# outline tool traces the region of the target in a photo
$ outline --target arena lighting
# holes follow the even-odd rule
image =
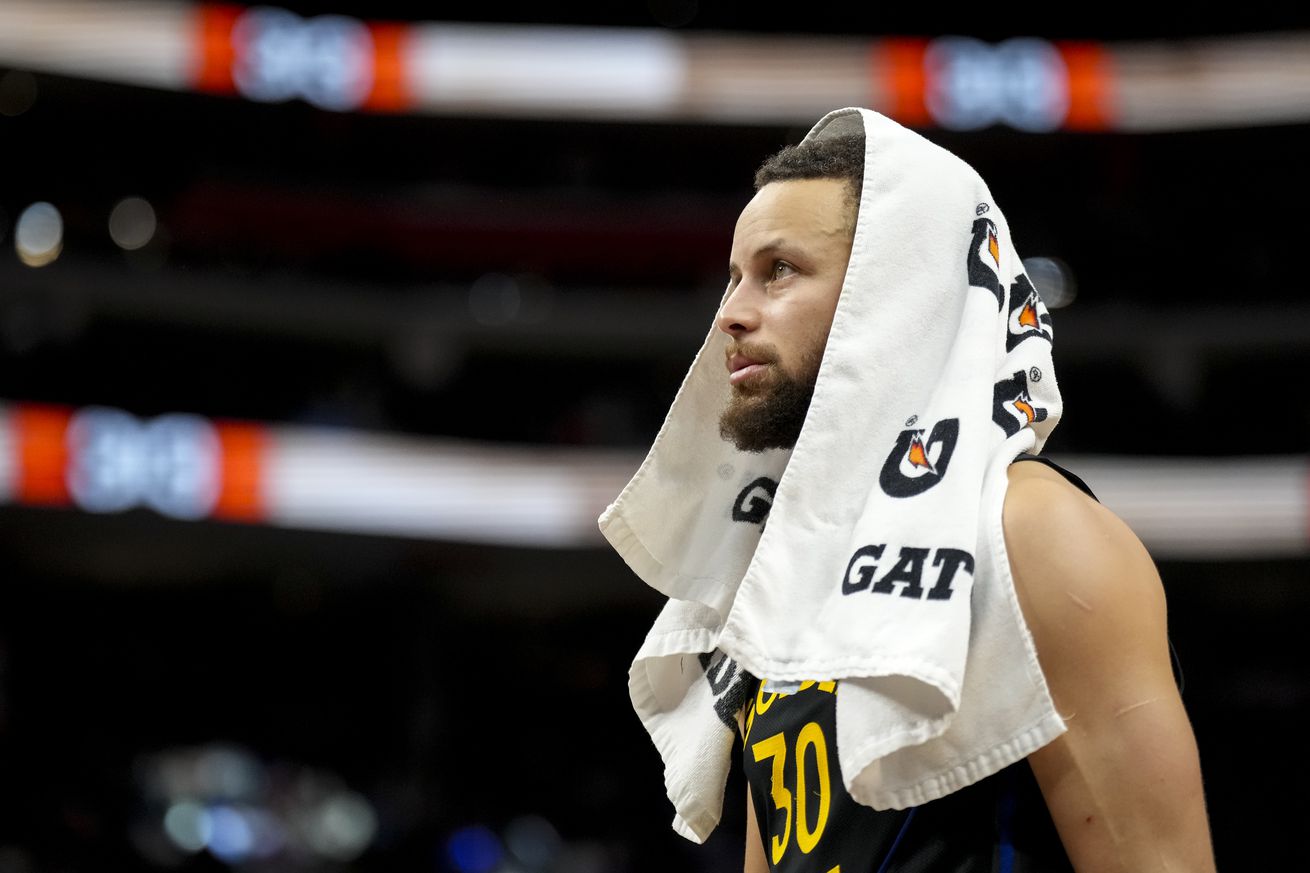
[[[231,865],[242,864],[252,857],[255,846],[255,831],[244,810],[237,807],[220,804],[207,810],[210,828],[206,846],[215,857]]]
[[[1310,33],[1271,34],[1174,41],[1109,43],[1049,41],[1025,34],[990,45],[963,35],[932,39],[740,35],[644,29],[370,22],[334,15],[305,17],[277,8],[144,0],[5,0],[0,5],[0,65],[151,87],[225,95],[266,102],[300,99],[326,110],[599,119],[675,120],[724,124],[808,124],[827,110],[846,105],[866,105],[908,125],[969,130],[1000,124],[1035,133],[1055,130],[1143,132],[1306,122],[1310,117]]]
[[[1071,269],[1062,259],[1051,257],[1032,257],[1022,259],[1024,270],[1047,307],[1051,309],[1063,308],[1071,304],[1076,296],[1076,284]]]
[[[139,197],[128,197],[121,200],[113,207],[108,220],[108,231],[115,244],[125,251],[133,251],[143,248],[153,239],[157,228],[156,214],[150,203]]]
[[[170,841],[178,848],[187,853],[192,854],[202,851],[209,843],[213,831],[212,822],[208,811],[200,804],[191,800],[182,800],[171,805],[166,811],[163,822],[164,830]]]
[[[14,228],[14,244],[17,255],[24,264],[33,267],[42,267],[54,262],[60,255],[63,245],[63,219],[57,208],[48,202],[36,202],[24,209],[20,214]]]
[[[306,836],[311,847],[321,856],[342,862],[349,862],[358,857],[374,840],[378,827],[377,817],[369,803],[361,796],[352,792],[341,791],[332,795],[314,809],[313,814],[306,817]]]
[[[674,110],[685,91],[689,68],[679,40],[671,34],[652,30],[616,30],[551,27],[497,27],[449,24],[416,26],[413,30],[411,84],[416,102],[436,105],[497,107],[510,113],[527,106],[534,112],[567,112],[583,105],[594,115],[639,116],[660,115]]]
[[[333,863],[353,862],[375,843],[379,817],[366,797],[347,788],[335,773],[283,761],[268,764],[243,749],[215,743],[195,748],[175,748],[141,757],[134,769],[146,805],[133,831],[140,835],[162,836],[172,848],[188,855],[204,852],[233,867],[259,863],[274,869],[304,865],[308,858]],[[181,857],[161,858],[161,866],[177,866]],[[145,852],[155,845],[148,839],[137,844]]]
[[[176,519],[212,519],[308,528],[510,545],[584,547],[598,542],[596,518],[631,468],[628,453],[553,449],[522,449],[314,428],[272,428],[245,422],[209,421],[198,416],[171,414],[143,420],[111,407],[72,408],[18,403],[0,407],[0,502],[79,508],[91,512],[116,512],[142,506]]]
[[[345,16],[327,15],[306,19],[286,10],[269,7],[257,7],[240,14],[233,23],[229,38],[236,51],[236,60],[230,71],[233,83],[242,97],[261,102],[279,102],[298,97],[322,109],[338,111],[354,110],[363,107],[373,86],[374,44],[369,29],[361,22]]]
[[[1069,117],[1071,100],[1068,65],[1062,53],[1049,41],[1029,38],[1007,40],[995,46],[967,37],[943,37],[930,42],[925,49],[923,63],[926,84],[924,103],[936,125],[953,130],[975,130],[1002,123],[1023,131],[1040,133],[1053,131],[1063,126]]]
[[[498,867],[504,853],[499,839],[491,829],[483,825],[470,825],[458,829],[449,836],[446,843],[446,856],[452,868],[460,873],[493,873]]]
[[[284,527],[516,546],[588,549],[602,545],[595,520],[636,470],[642,456],[630,451],[551,447],[512,447],[351,431],[208,420],[198,416],[171,414],[146,421],[102,406],[83,409],[20,403],[0,406],[0,503],[113,512],[143,506],[178,519],[238,521]],[[1104,503],[1123,517],[1158,558],[1199,560],[1310,556],[1310,464],[1305,456],[1202,458],[1059,456],[1055,458],[1086,479]]]
[[[469,309],[474,320],[483,325],[496,326],[507,324],[516,318],[521,307],[521,293],[517,282],[511,277],[502,274],[490,273],[481,276],[472,283],[469,290]]]
[[[528,870],[547,870],[554,864],[564,845],[562,838],[554,826],[542,816],[529,814],[512,820],[504,827],[504,843],[509,855],[519,862]]]

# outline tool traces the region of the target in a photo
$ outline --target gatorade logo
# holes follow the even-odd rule
[[[955,591],[952,583],[960,573],[972,577],[975,567],[974,556],[963,550],[946,547],[901,547],[894,559],[886,543],[863,545],[850,558],[842,582],[842,595],[850,595],[865,591],[888,595],[898,592],[901,597],[931,600],[949,600]]]
[[[1052,342],[1051,318],[1045,306],[1027,276],[1021,273],[1010,288],[1010,310],[1008,320],[1007,351],[1011,351],[1024,340],[1033,337],[1041,337],[1048,342]]]
[[[959,430],[959,419],[951,418],[937,422],[925,439],[925,429],[907,428],[900,433],[880,472],[879,481],[884,492],[893,497],[910,497],[923,493],[938,483],[945,475],[958,440]]]
[[[1007,437],[1012,436],[1024,428],[1038,422],[1044,421],[1048,416],[1048,410],[1035,404],[1029,393],[1028,373],[1021,370],[1015,372],[1012,377],[995,383],[994,388],[993,420],[1005,433]]]
[[[711,653],[702,653],[698,657],[713,699],[713,708],[720,721],[731,731],[737,732],[737,714],[745,704],[749,691],[754,682],[754,678],[723,652],[717,649]]]
[[[1000,246],[998,232],[995,222],[987,218],[975,218],[972,227],[972,238],[967,257],[968,278],[970,286],[984,288],[996,297],[998,311],[1004,303],[1004,291],[1000,278]]]
[[[759,524],[765,521],[770,511],[778,483],[767,477],[760,477],[748,484],[737,496],[732,509],[732,520],[740,522]]]

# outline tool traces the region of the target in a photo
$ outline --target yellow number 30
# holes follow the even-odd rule
[[[797,843],[802,853],[808,854],[819,842],[828,818],[830,806],[830,781],[826,743],[820,727],[811,721],[802,728],[796,742],[795,792],[796,802],[795,812]],[[772,863],[776,865],[781,859],[789,844],[792,829],[793,807],[793,794],[786,784],[784,773],[787,755],[787,746],[784,734],[780,732],[751,745],[755,762],[772,759],[771,794],[774,806],[785,815],[783,835],[772,835],[771,847]],[[813,748],[820,782],[818,793],[819,809],[814,829],[810,829],[807,811],[808,794],[806,783],[806,753]]]

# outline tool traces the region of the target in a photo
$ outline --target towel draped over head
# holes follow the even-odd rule
[[[1014,593],[1001,522],[1008,466],[1020,452],[1038,452],[1060,415],[1061,403],[1051,359],[1051,322],[1013,246],[1009,226],[978,173],[950,153],[874,111],[850,108],[827,114],[805,140],[864,131],[864,178],[851,255],[805,423],[793,449],[746,454],[719,437],[718,420],[731,395],[723,364],[729,336],[711,328],[646,459],[600,521],[603,533],[639,577],[669,598],[630,667],[630,693],[635,708],[662,756],[677,832],[702,842],[719,821],[736,719],[754,675],[782,688],[806,680],[837,680],[837,752],[847,788],[856,801],[881,809],[915,806],[964,787],[1028,755],[1063,732]]]

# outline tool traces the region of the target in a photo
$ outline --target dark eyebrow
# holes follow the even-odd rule
[[[761,255],[771,253],[788,247],[789,241],[783,237],[776,237],[752,252],[750,257],[753,259],[757,258]],[[730,260],[728,267],[730,276],[735,275],[740,273],[740,267]]]

